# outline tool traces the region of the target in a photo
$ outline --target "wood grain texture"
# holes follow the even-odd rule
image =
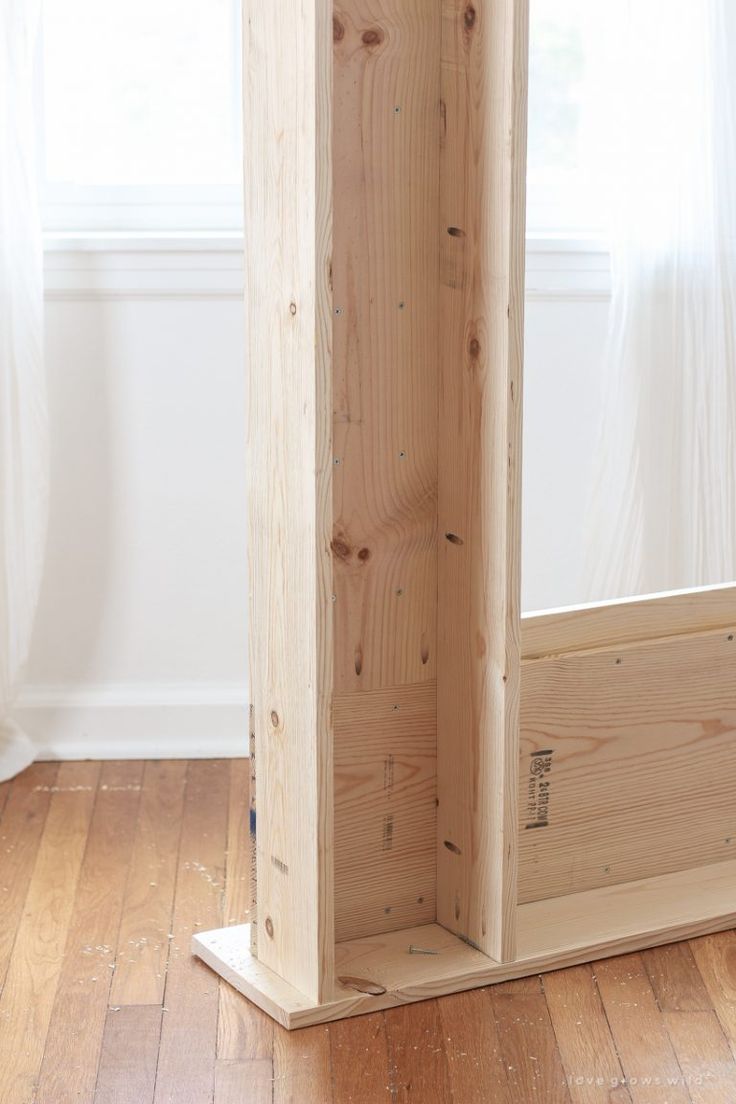
[[[382,690],[335,695],[333,710],[335,741],[335,920],[337,941],[403,928],[434,920],[436,905],[436,684],[432,681]]]
[[[491,1100],[496,1104],[514,1104],[500,1043],[498,1030],[488,989],[452,994],[438,1001],[444,1048],[446,1056],[451,1099],[466,1104],[486,1104]]]
[[[439,145],[438,141],[440,5],[417,0],[340,0],[334,11],[334,119],[333,136],[334,219],[333,280],[334,385],[333,530],[335,726],[335,931],[340,940],[435,919],[436,630],[437,614],[437,408],[439,339],[437,222],[439,210]],[[384,717],[395,705],[400,716]]]
[[[384,1013],[388,1046],[389,1080],[392,1100],[399,1104],[442,1104],[451,1099],[448,1065],[443,1040],[443,1029],[437,1001],[428,1001],[416,1008],[399,1007]]]
[[[334,442],[333,485],[334,529],[332,544],[335,603],[335,691],[360,691],[415,683],[435,677],[436,662],[437,574],[437,396],[439,319],[438,302],[438,124],[440,9],[438,0],[339,0],[334,12],[334,253]]]
[[[197,1054],[197,1068],[210,1071],[205,1091],[198,1096],[210,1104],[264,1104],[275,1100],[371,1104],[398,1098],[474,1104],[521,1104],[534,1099],[535,1087],[548,1085],[551,1100],[558,1092],[559,1060],[541,1061],[535,1033],[542,1030],[542,1045],[550,1046],[541,997],[550,1011],[572,1104],[632,1104],[627,1087],[617,1082],[616,1061],[590,966],[543,975],[544,990],[534,967],[527,964],[530,976],[411,1007],[390,1014],[392,1064],[388,1062],[387,1014],[377,1011],[289,1036],[258,1012],[231,1037],[233,1058],[215,1057],[209,1005],[199,1001],[199,1014],[191,1016],[193,990],[188,984],[168,987],[165,1006],[113,1006],[108,1010],[98,1067],[95,1104],[152,1104],[162,1018],[173,1018],[181,1057],[179,1068],[166,1057],[162,1071],[177,1104],[191,1102],[193,1093],[189,1050]],[[617,1014],[635,1024],[623,1048],[634,1071],[637,1054],[646,1058],[649,1098],[663,1104],[674,1052],[690,1099],[698,1104],[732,1104],[736,1064],[732,1050],[736,1020],[736,935],[729,931],[637,956],[644,965],[632,969],[631,959],[611,960],[613,998],[621,1003]],[[115,822],[109,825],[98,804],[92,817],[70,915],[49,906],[47,876],[54,880],[63,837],[54,829],[53,863],[48,832],[69,820],[52,809],[24,909],[15,915],[10,941],[16,944],[33,992],[41,993],[50,962],[25,954],[41,930],[46,948],[89,946],[100,936],[100,919],[83,887],[112,845],[116,825],[123,833],[122,807],[135,792],[99,789]],[[438,927],[430,924],[411,933],[413,943],[441,951],[437,956],[411,956],[401,933],[364,940],[352,948],[351,970],[403,973],[408,1000],[441,988],[431,974],[450,976],[455,954],[483,961],[483,957]],[[696,875],[688,886],[680,874],[668,876],[636,906],[627,905],[621,888],[592,892],[597,909],[584,908],[583,915],[609,916],[609,932],[628,916],[631,929],[638,908],[647,913],[663,896],[692,918],[698,883]],[[208,837],[218,815],[219,867],[236,876],[236,867],[226,864],[223,822],[228,769],[219,780],[190,790],[187,820],[192,820],[196,803],[203,806],[196,839]],[[69,1040],[69,1064],[86,1061],[87,1042],[77,1036],[88,1025],[83,1009],[60,998],[67,970],[63,958],[48,1043],[55,1032]],[[52,800],[89,801],[95,785],[88,764],[69,764]],[[0,1019],[0,1084],[7,1073],[6,1051],[14,1036],[16,1013],[25,1016],[26,997]],[[568,897],[566,920],[560,915],[553,928],[574,937],[583,928],[583,918],[576,920]],[[551,902],[521,907],[538,933]],[[79,1099],[73,1075],[66,1089],[60,1082],[55,1104]],[[188,912],[199,912],[185,876],[179,901]],[[728,863],[720,893],[733,892],[736,876]],[[192,868],[187,841],[194,833],[184,831],[183,874]],[[25,1034],[20,1045],[38,1052],[37,1037]],[[671,1043],[662,1063],[659,1058],[662,1030]],[[274,1036],[282,1078],[273,1080]],[[88,1028],[94,1036],[97,1013],[94,993]],[[490,980],[508,977],[509,966],[499,966]],[[109,890],[101,895],[102,914],[109,915]],[[177,971],[179,942],[174,940],[173,968]],[[646,994],[643,1021],[639,986]],[[126,846],[135,846],[136,834],[129,832]],[[492,1008],[503,1001],[498,1023]],[[500,1048],[499,1028],[504,1030],[505,1051]],[[238,813],[231,808],[229,822],[237,821]],[[606,1090],[596,1080],[611,1078]],[[610,894],[622,896],[618,909]]]
[[[640,956],[633,954],[621,958],[594,964],[594,972],[612,1034],[626,1078],[633,1104],[661,1104],[665,1088],[667,1104],[690,1104],[690,1097],[679,1065]]]
[[[143,763],[130,761],[105,763],[102,768],[89,835],[81,870],[41,1066],[33,1104],[57,1104],[68,1099],[83,1104],[92,1104],[116,958],[115,953],[141,795]]]
[[[664,945],[643,951],[641,957],[646,970],[660,1011],[710,1011],[713,1007],[713,1002],[707,991],[689,945],[684,942]]]
[[[50,763],[35,763],[14,780],[0,823],[0,993],[6,976],[15,939],[48,811],[51,794],[57,780],[59,765]]]
[[[10,795],[12,785],[12,781],[6,780],[0,784],[0,824],[5,806]]]
[[[498,993],[492,991],[491,998],[497,1025],[499,1043],[513,1100],[522,1100],[531,1104],[536,1101],[544,1101],[550,1104],[570,1104],[570,1098],[546,1002],[541,992],[535,995]]]
[[[736,862],[728,862],[522,905],[518,910],[518,957],[511,963],[496,963],[439,925],[427,925],[346,942],[336,945],[336,975],[370,982],[374,993],[336,983],[333,999],[317,1006],[250,955],[248,925],[201,934],[193,940],[193,951],[283,1026],[293,1028],[378,1010],[581,963],[595,959],[730,928],[736,924]],[[412,953],[410,946],[436,953]]]
[[[665,1013],[664,1021],[688,1091],[693,1104],[731,1104],[736,1098],[736,1071],[728,1044],[714,1011],[674,1011]]]
[[[166,980],[164,1013],[156,1081],[155,1104],[209,1104],[213,1094],[218,1012],[218,978],[190,956],[189,945],[193,931],[207,927],[221,918],[226,840],[229,764],[225,761],[189,762],[183,813],[172,926],[168,938],[170,949]]]
[[[160,1005],[146,1006],[116,1006],[108,1011],[102,1045],[95,1096],[95,1104],[152,1104],[154,1092],[161,1026],[162,1010]]]
[[[173,762],[147,762],[144,768],[140,806],[117,946],[116,966],[110,999],[113,1005],[149,1005],[162,1003],[173,906],[177,859],[186,776],[186,761]]]
[[[526,0],[479,1],[444,0],[442,33],[440,197],[441,357],[439,441],[438,780],[438,920],[500,960],[513,957],[516,892],[516,803],[518,760],[520,506],[527,12]]]
[[[732,1052],[736,1056],[736,933],[732,931],[724,931],[690,943],[691,950],[711,1001],[730,1044]]]
[[[220,985],[220,1010],[218,1020],[218,1036],[217,1053],[219,1059],[237,1061],[257,1061],[270,1056],[272,1052],[274,1023],[268,1015],[242,995],[232,986],[223,981]]]
[[[600,955],[592,948],[610,946],[610,953],[621,952],[688,938],[693,927],[700,934],[733,926],[729,918],[736,920],[736,861],[721,863],[539,901],[520,906],[518,912],[519,957],[532,959],[555,948],[561,957],[560,966],[569,965],[564,956],[568,950],[587,943],[591,949],[591,958]]]
[[[555,971],[545,975],[543,980],[544,992],[564,1070],[565,1079],[572,1104],[631,1104],[631,1098],[625,1085],[623,1072],[591,967],[587,964],[565,970]]]
[[[387,1036],[385,1018],[380,1012],[370,1015],[340,1021],[330,1026],[331,1063],[335,1104],[393,1104],[394,1096],[390,1080]]]
[[[260,792],[269,796],[259,803],[257,833],[258,955],[266,963],[315,1000],[329,984],[334,939],[332,878],[330,864],[332,830],[330,705],[332,673],[331,492],[332,460],[331,288],[331,107],[332,9],[326,0],[297,5],[287,0],[246,0],[244,11],[244,124],[250,171],[245,174],[245,273],[248,374],[248,443],[250,680]]]
[[[100,765],[64,763],[59,769],[24,906],[29,923],[23,925],[17,934],[0,1001],[0,1023],[4,1026],[0,1036],[0,1101],[4,1104],[34,1104],[36,1080],[40,1066],[62,965],[64,951],[97,788]]]
[[[528,660],[609,646],[707,631],[736,625],[736,586],[729,584],[611,601],[523,615],[521,621],[522,658]]]
[[[296,1036],[280,1030],[275,1031],[273,1061],[274,1074],[273,1093],[273,1104],[334,1104],[330,1063],[330,1042],[328,1030],[325,1026],[313,1026]]]
[[[249,826],[251,772],[249,760],[233,760],[230,765],[230,771],[224,909],[226,924],[240,923],[247,917],[251,901],[250,869],[253,859]],[[231,986],[224,982],[220,984],[217,1053],[219,1059],[228,1060],[258,1061],[270,1057],[272,1051],[273,1021],[248,1001]],[[225,1079],[231,1075],[223,1074]]]
[[[215,1070],[214,1104],[272,1104],[274,1087],[273,1067],[272,1060],[268,1059],[245,1061],[218,1061]]]
[[[730,859],[736,847],[736,817],[729,780],[736,765],[736,703],[732,694],[736,672],[736,641],[732,632],[719,631],[541,660],[524,665],[521,714],[519,898],[522,903]]]

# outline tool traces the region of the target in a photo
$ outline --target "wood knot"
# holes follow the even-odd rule
[[[358,559],[362,562],[366,562],[370,559],[371,553],[369,548],[363,546],[358,552]]]
[[[273,938],[274,934],[274,927],[272,919],[269,917],[267,917],[264,924],[266,932],[269,938]]]
[[[475,8],[469,4],[464,11],[463,18],[465,29],[468,31],[472,31],[475,26],[477,15]]]
[[[344,26],[337,17],[333,17],[333,42],[340,42],[344,38],[345,32]]]
[[[464,542],[462,538],[456,534],[452,532],[446,532],[445,535],[446,540],[451,543],[458,546],[462,546]]]
[[[372,28],[363,32],[361,38],[364,45],[368,47],[374,47],[380,45],[384,39],[384,32],[379,28]]]
[[[445,840],[444,843],[445,848],[455,854],[460,855],[462,854],[461,848],[453,842],[449,840]]]
[[[372,995],[381,995],[386,992],[386,988],[379,984],[368,979],[363,979],[351,976],[338,976],[339,983],[345,987],[353,989],[360,992]]]
[[[274,728],[278,728],[280,721],[278,713],[273,709],[270,714],[271,723]]]
[[[465,238],[465,231],[458,227],[450,226],[447,230],[448,235],[459,238]]]
[[[294,316],[297,314],[297,308],[296,303],[292,301],[289,306],[289,310],[291,315]]]
[[[339,537],[335,537],[331,542],[330,546],[333,553],[340,559],[347,561],[350,557],[352,550],[349,544],[343,539]]]
[[[479,359],[481,351],[481,346],[477,337],[472,337],[468,344],[468,350],[470,357],[474,360]]]

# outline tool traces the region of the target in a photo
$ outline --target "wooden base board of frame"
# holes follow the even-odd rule
[[[193,939],[193,953],[285,1028],[293,1029],[401,1005],[722,930],[736,925],[736,861],[731,861],[518,906],[517,918],[518,954],[514,961],[500,965],[435,923],[337,944],[335,959],[336,982],[333,999],[315,1005],[250,954],[250,925],[238,925],[196,935]]]

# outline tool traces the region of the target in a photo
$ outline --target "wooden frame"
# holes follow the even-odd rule
[[[246,296],[248,315],[252,747],[257,774],[256,921],[194,937],[194,952],[288,1028],[338,1018],[729,926],[736,917],[736,825],[729,793],[735,711],[736,588],[727,587],[519,617],[521,416],[527,0],[273,0],[245,0]]]

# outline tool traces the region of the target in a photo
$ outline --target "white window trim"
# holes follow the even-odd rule
[[[47,232],[44,236],[46,294],[48,299],[173,298],[200,299],[241,299],[243,291],[243,235],[237,231],[203,232],[83,232]],[[527,238],[526,293],[527,301],[596,301],[610,298],[610,257],[604,241],[586,237],[546,235]]]
[[[96,239],[99,235],[128,234],[133,243],[149,234],[177,234],[186,239],[202,233],[242,233],[242,190],[237,184],[172,186],[75,185],[49,182],[45,174],[45,119],[43,20],[36,44],[35,73],[36,154],[41,222],[46,236]],[[232,48],[235,67],[239,66],[242,35],[242,8],[240,0],[231,0],[233,25]],[[241,93],[235,81],[232,93],[239,105]]]

